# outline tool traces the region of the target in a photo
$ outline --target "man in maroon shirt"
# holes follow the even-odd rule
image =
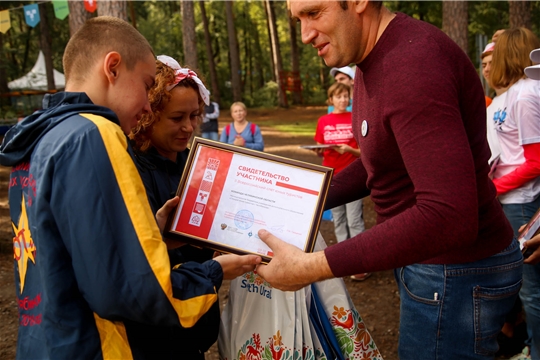
[[[403,359],[491,359],[498,348],[496,338],[521,286],[522,256],[509,224],[496,198],[495,188],[488,177],[488,159],[490,154],[486,138],[485,102],[479,77],[467,56],[456,44],[437,28],[399,13],[391,13],[378,2],[346,2],[292,0],[291,14],[301,21],[303,42],[315,47],[328,66],[340,66],[357,63],[353,110],[353,132],[363,154],[333,179],[326,206],[330,208],[370,195],[377,211],[377,225],[353,238],[327,248],[324,252],[306,254],[262,229],[258,234],[274,251],[273,260],[267,265],[259,266],[257,272],[275,287],[284,290],[295,290],[316,281],[364,272],[394,269],[400,292],[401,306],[399,356]]]

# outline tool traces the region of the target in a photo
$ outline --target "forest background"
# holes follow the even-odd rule
[[[40,49],[44,54],[49,76],[48,89],[55,89],[52,68],[62,71],[62,55],[69,38],[88,18],[101,15],[117,16],[130,22],[148,39],[156,54],[167,54],[177,59],[182,64],[198,70],[206,80],[214,99],[225,109],[234,101],[244,101],[248,107],[286,107],[292,105],[315,105],[324,103],[328,86],[333,82],[329,75],[329,69],[318,56],[315,49],[301,44],[300,25],[290,20],[286,1],[111,1],[99,0],[95,11],[91,13],[84,6],[96,1],[68,1],[70,15],[65,20],[56,19],[52,1],[0,1],[0,11],[9,10],[11,28],[4,33],[0,32],[0,95],[0,119],[13,119],[31,113],[34,109],[16,107],[14,100],[21,97],[9,96],[8,82],[26,74],[35,63]],[[391,11],[399,11],[428,22],[442,29],[463,48],[477,68],[480,68],[480,53],[497,29],[524,25],[540,36],[540,1],[383,1]],[[34,28],[26,24],[23,5],[38,4],[41,20]]]

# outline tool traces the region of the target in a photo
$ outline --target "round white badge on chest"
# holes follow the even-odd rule
[[[367,120],[363,120],[361,126],[361,133],[363,137],[366,137],[368,132],[368,125]]]

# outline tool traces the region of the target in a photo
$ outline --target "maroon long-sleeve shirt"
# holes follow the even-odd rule
[[[371,194],[377,214],[377,225],[353,238],[325,249],[325,253],[333,274],[339,276],[395,268],[414,263],[446,264],[471,262],[493,255],[508,246],[512,239],[512,230],[496,198],[495,188],[488,176],[488,161],[490,154],[486,138],[485,102],[482,87],[474,67],[464,52],[440,30],[431,25],[398,13],[388,26],[372,51],[357,67],[355,82],[353,109],[353,130],[361,151],[361,157],[336,176],[333,180],[327,202],[327,209]]]

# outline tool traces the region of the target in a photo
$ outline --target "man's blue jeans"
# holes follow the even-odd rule
[[[540,264],[533,265],[525,264],[523,268],[523,284],[520,295],[524,310],[526,319],[528,337],[526,344],[531,347],[531,359],[540,359]],[[531,219],[534,214],[540,207],[540,196],[532,202],[521,204],[503,204],[502,207],[516,234],[519,228]]]
[[[492,359],[498,349],[497,336],[503,326],[506,314],[510,311],[518,295],[522,281],[522,255],[516,239],[508,247],[496,255],[472,263],[443,265],[416,264],[394,270],[400,293],[401,303],[399,351],[399,358],[403,360],[414,359],[442,360],[447,359]]]

